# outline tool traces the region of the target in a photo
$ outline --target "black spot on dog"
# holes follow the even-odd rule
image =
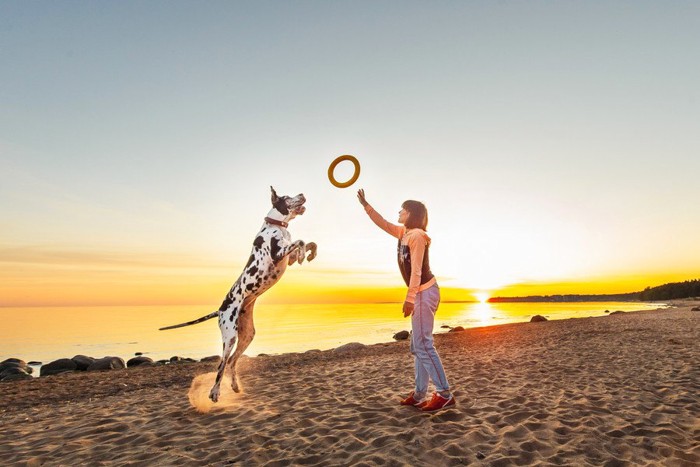
[[[254,285],[254,284],[251,283],[246,286],[246,288],[249,292],[250,291],[253,289]]]
[[[228,294],[222,303],[219,309],[219,311],[223,312],[224,311],[230,306],[233,301],[231,294]]]
[[[261,236],[257,236],[253,243],[254,247],[258,249],[264,244],[264,238]]]
[[[279,260],[278,255],[281,249],[280,245],[279,244],[279,240],[275,238],[273,238],[271,242],[271,255],[274,260],[277,261]]]
[[[252,264],[255,259],[255,257],[252,253],[245,267],[247,269]]]
[[[249,274],[252,276],[253,276],[258,273],[258,268],[255,266],[251,267],[249,268],[251,269],[248,269]]]

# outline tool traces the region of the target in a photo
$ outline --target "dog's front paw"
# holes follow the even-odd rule
[[[297,243],[297,247],[298,249],[294,252],[298,255],[297,260],[298,264],[302,264],[305,259],[305,255],[306,247],[305,243],[303,241],[299,240]]]
[[[317,246],[314,242],[310,242],[306,244],[306,251],[309,251],[309,254],[306,259],[309,261],[311,261],[316,257],[317,253]]]

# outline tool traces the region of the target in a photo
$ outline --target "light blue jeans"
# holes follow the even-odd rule
[[[432,380],[437,392],[444,392],[449,391],[449,386],[441,360],[434,346],[433,336],[434,318],[440,302],[440,290],[437,283],[428,289],[417,294],[412,315],[412,328],[411,351],[415,358],[415,392],[414,397],[420,401],[427,393],[429,380]]]

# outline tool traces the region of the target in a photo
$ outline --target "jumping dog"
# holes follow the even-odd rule
[[[241,275],[233,285],[218,310],[192,321],[162,328],[160,330],[171,329],[196,324],[218,316],[218,323],[222,335],[223,351],[215,382],[209,394],[211,400],[217,403],[220,393],[220,384],[228,363],[232,376],[232,390],[239,393],[236,369],[237,361],[252,341],[255,334],[253,319],[253,309],[256,299],[280,280],[287,267],[295,262],[302,264],[305,258],[310,261],[316,257],[317,245],[312,242],[306,243],[301,240],[292,241],[291,236],[287,229],[289,221],[305,212],[304,204],[306,200],[302,193],[294,197],[277,195],[273,187],[270,187],[272,208],[268,213],[260,230],[254,240],[250,257]],[[232,356],[231,352],[238,339],[238,344]]]

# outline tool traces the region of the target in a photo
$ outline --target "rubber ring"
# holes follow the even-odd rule
[[[331,164],[328,169],[328,177],[331,183],[335,186],[339,188],[346,188],[350,186],[356,182],[359,177],[360,173],[360,165],[358,161],[354,156],[350,155],[342,155],[334,160]],[[349,161],[353,163],[355,169],[352,177],[348,181],[341,183],[336,180],[334,176],[334,171],[338,164],[344,161]]]

